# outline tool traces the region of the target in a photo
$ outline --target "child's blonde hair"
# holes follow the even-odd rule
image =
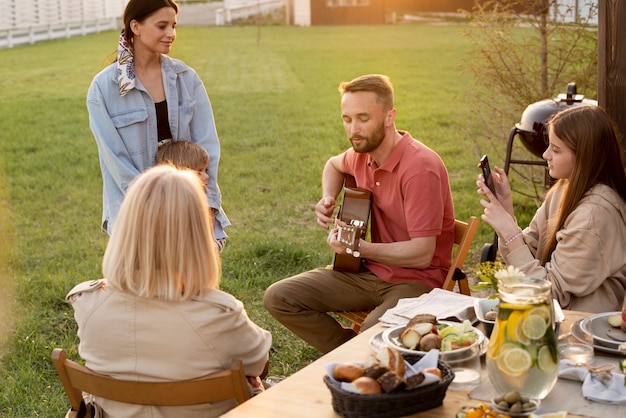
[[[182,140],[178,141],[171,141],[159,146],[156,157],[156,164],[171,164],[178,168],[187,168],[198,171],[208,166],[209,162],[209,156],[207,152],[204,148],[197,144],[187,140]]]

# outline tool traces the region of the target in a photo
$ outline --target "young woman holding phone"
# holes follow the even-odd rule
[[[547,162],[550,176],[558,180],[549,192],[528,227],[522,231],[515,220],[510,184],[504,170],[494,166],[491,177],[498,197],[490,191],[481,174],[477,182],[478,194],[486,198],[479,201],[485,210],[481,218],[494,228],[499,238],[499,249],[505,262],[518,268],[528,276],[549,280],[552,284],[552,291],[562,308],[590,312],[618,311],[624,298],[626,282],[626,176],[623,165],[621,144],[614,124],[604,110],[597,106],[579,106],[554,114],[548,122],[549,146],[542,156]]]

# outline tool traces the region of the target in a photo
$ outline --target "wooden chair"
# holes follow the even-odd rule
[[[83,391],[102,398],[133,404],[163,406],[176,406],[202,404],[235,398],[240,404],[251,397],[243,369],[242,360],[233,359],[229,370],[217,372],[201,378],[191,380],[168,382],[149,382],[120,380],[93,372],[88,368],[68,359],[64,350],[60,348],[54,348],[51,357],[71,404],[71,409],[66,416],[70,418],[78,417],[80,409],[85,410],[82,393]],[[86,414],[81,416],[92,418],[88,407]]]
[[[455,283],[458,283],[460,293],[467,295],[471,294],[466,274],[461,270],[464,263],[481,220],[477,217],[471,216],[467,223],[459,220],[455,220],[454,243],[457,247],[456,251],[453,256],[450,269],[442,287],[444,290],[454,291]],[[350,323],[350,326],[357,334],[360,330],[363,323],[370,311],[338,311],[333,313],[346,320]]]

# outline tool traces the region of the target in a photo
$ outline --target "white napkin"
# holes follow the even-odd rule
[[[429,368],[435,368],[438,366],[438,362],[439,350],[435,349],[432,349],[425,354],[419,361],[412,365],[405,361],[406,369],[405,377],[409,377],[419,372]],[[426,379],[418,386],[422,386],[431,383],[435,381],[440,380],[438,376],[428,373],[424,373]]]
[[[571,380],[582,381],[582,393],[585,398],[592,401],[614,405],[626,405],[626,388],[623,374],[612,372],[607,372],[607,379],[598,379],[596,375],[584,367],[577,366],[570,360],[564,359],[560,361],[559,377]]]
[[[382,326],[389,327],[404,325],[413,317],[418,314],[422,314],[426,313],[435,315],[438,320],[452,319],[461,322],[468,318],[473,324],[476,320],[474,308],[474,302],[476,298],[458,293],[445,290],[436,287],[429,292],[417,298],[410,298],[400,299],[395,307],[388,310],[379,320]]]
[[[415,374],[428,368],[437,367],[439,351],[435,349],[428,352],[418,361],[412,365],[405,360],[406,373],[404,377],[407,378]],[[417,387],[423,386],[440,380],[439,376],[429,373],[424,373],[425,378]],[[334,363],[329,363],[325,366],[327,374],[333,381],[337,382],[334,378],[334,369],[339,362],[332,362]],[[358,393],[351,382],[340,382],[340,387],[345,390]],[[355,362],[354,364],[361,365],[363,363]]]

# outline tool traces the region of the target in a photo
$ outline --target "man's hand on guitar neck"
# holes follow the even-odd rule
[[[335,222],[333,215],[335,208],[335,198],[329,196],[325,196],[316,204],[315,209],[317,221],[318,225],[326,229],[329,229],[329,225]]]

